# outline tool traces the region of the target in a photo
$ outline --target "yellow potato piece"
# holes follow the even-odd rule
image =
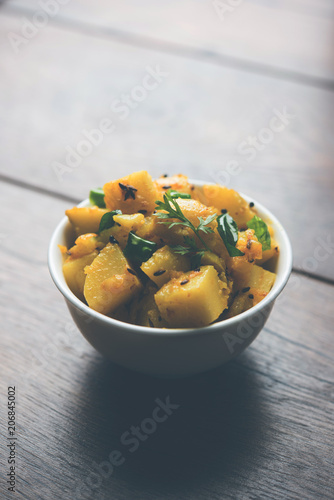
[[[141,269],[159,288],[171,279],[171,271],[180,271],[184,272],[190,270],[190,262],[187,257],[174,253],[168,246],[164,246],[156,251],[149,260],[142,264]]]
[[[155,185],[157,189],[158,199],[163,201],[163,194],[169,189],[182,193],[191,194],[193,190],[193,186],[188,182],[188,177],[181,174],[176,175],[164,177],[164,175],[155,181]]]
[[[111,210],[120,209],[123,214],[131,214],[143,211],[143,213],[152,213],[155,208],[155,202],[157,199],[157,189],[151,177],[147,171],[139,171],[114,181],[104,184],[105,200],[106,206]]]
[[[104,214],[110,210],[99,208],[95,206],[93,207],[74,207],[70,209],[65,212],[74,228],[77,236],[79,236],[88,233],[97,233],[98,231],[101,219]]]
[[[84,295],[89,306],[93,309],[103,314],[111,314],[115,309],[131,300],[141,288],[141,284],[138,278],[132,270],[120,248],[117,244],[108,244],[95,259],[90,266],[85,267],[86,278],[84,289]]]
[[[229,292],[224,287],[223,283],[219,280],[217,271],[211,266],[202,266],[199,271],[191,271],[171,280],[162,287],[155,295],[155,300],[161,315],[171,327],[199,327],[208,325],[217,319],[227,306]]]
[[[203,185],[203,192],[207,205],[212,206],[219,210],[227,210],[230,215],[235,221],[239,228],[243,229],[247,228],[247,222],[254,217],[255,213],[250,207],[248,203],[234,190],[223,186],[215,185]]]
[[[80,257],[73,259],[71,258],[67,259],[63,265],[63,273],[66,281],[68,285],[71,290],[80,300],[84,300],[84,295],[83,293],[86,276],[84,271],[85,267],[91,264],[98,254],[97,250],[90,253]]]

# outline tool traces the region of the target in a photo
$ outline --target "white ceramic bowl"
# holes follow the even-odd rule
[[[206,371],[225,363],[239,354],[252,343],[266,322],[276,299],[286,285],[292,269],[292,251],[288,236],[276,217],[254,199],[241,195],[248,201],[253,201],[258,214],[273,226],[280,249],[280,253],[276,267],[277,278],[271,291],[259,304],[237,316],[202,328],[180,329],[163,329],[142,327],[122,322],[103,315],[91,309],[74,295],[67,285],[62,272],[62,256],[57,244],[68,245],[72,234],[72,229],[67,217],[63,218],[56,228],[51,239],[48,256],[49,269],[54,282],[64,297],[71,314],[78,328],[91,345],[107,358],[120,365],[130,369],[152,375],[164,377],[173,377],[186,376]],[[78,206],[89,206],[89,200],[85,200]],[[191,181],[194,185],[204,184],[198,181]]]

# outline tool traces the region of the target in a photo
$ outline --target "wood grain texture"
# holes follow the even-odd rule
[[[330,247],[323,260],[312,260],[319,245],[318,239],[333,241],[332,225],[334,174],[333,166],[334,148],[331,131],[334,125],[334,108],[333,93],[202,63],[99,39],[48,26],[16,56],[7,44],[0,46],[2,111],[0,121],[1,173],[79,199],[85,198],[90,189],[122,174],[147,168],[154,177],[166,172],[181,173],[206,181],[218,181],[253,196],[276,214],[288,231],[293,243],[296,267],[334,279],[334,252]],[[82,131],[95,129],[103,118],[111,118],[116,128],[115,132],[104,136],[103,142],[69,172],[65,172],[60,183],[54,171],[55,162],[65,163],[67,147],[76,149],[84,137]],[[169,74],[124,120],[109,108],[114,100],[132,91],[145,77],[147,67],[157,66]],[[285,109],[293,116],[281,132],[273,134],[268,143],[259,143],[260,149],[251,160],[249,154],[237,152],[240,145],[251,137],[257,136],[269,125],[277,110],[282,113]],[[21,20],[2,15],[0,22],[3,41],[10,30],[18,30]],[[229,175],[229,162],[238,162],[240,175]]]
[[[204,57],[209,53],[213,59],[217,56],[222,55],[233,60],[253,63],[255,71],[256,65],[265,65],[269,69],[273,68],[330,80],[334,80],[334,66],[332,53],[334,26],[334,6],[329,0],[322,2],[292,0],[283,0],[268,2],[264,0],[243,1],[223,13],[221,8],[214,8],[215,2],[211,0],[202,1],[194,0],[171,1],[167,3],[160,0],[146,0],[145,4],[131,0],[101,0],[97,3],[86,0],[72,0],[54,17],[56,23],[61,23],[67,19],[97,27],[110,28],[109,37],[122,37],[122,32],[150,39],[152,46],[160,41],[169,44],[171,50],[178,45],[194,50],[194,56]],[[35,10],[40,9],[38,0],[12,0],[6,4],[6,9],[32,16]],[[220,2],[220,5],[230,6],[229,2]]]
[[[94,477],[89,475],[115,449],[121,451],[126,461],[107,479],[103,479],[99,488],[91,490],[86,498],[104,500],[211,499],[293,499],[331,499],[334,486],[332,471],[334,442],[333,409],[334,382],[333,311],[334,287],[293,274],[288,287],[277,303],[264,331],[244,354],[223,368],[197,377],[175,381],[160,380],[132,373],[113,366],[92,350],[75,328],[63,301],[48,275],[46,261],[47,241],[68,203],[24,189],[1,183],[0,190],[2,210],[6,209],[6,217],[2,219],[0,252],[2,257],[0,303],[3,325],[0,343],[1,410],[3,412],[7,382],[18,386],[19,463],[18,498],[33,500],[76,499],[76,489]],[[152,415],[156,398],[164,399],[181,406],[133,453],[119,441],[123,433]]]

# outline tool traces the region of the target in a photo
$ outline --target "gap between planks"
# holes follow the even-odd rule
[[[83,200],[73,197],[53,191],[50,189],[42,187],[17,179],[10,177],[0,173],[0,182],[6,183],[14,186],[44,195],[48,196],[75,204],[79,203]],[[301,275],[314,280],[334,286],[334,279],[328,278],[318,275],[293,267],[292,270],[295,274]]]
[[[117,42],[154,51],[162,52],[181,57],[225,67],[244,72],[259,74],[266,77],[289,81],[306,86],[318,88],[330,91],[334,91],[334,80],[330,79],[313,76],[287,69],[245,60],[241,58],[232,57],[209,50],[196,48],[182,44],[173,43],[152,37],[140,35],[106,26],[99,26],[70,18],[65,16],[58,15],[54,18],[51,18],[49,24],[64,29],[95,37],[104,38]],[[0,6],[6,6],[4,13],[15,16],[24,14],[29,15],[33,14],[35,10],[28,7],[16,6],[6,3],[0,3]]]

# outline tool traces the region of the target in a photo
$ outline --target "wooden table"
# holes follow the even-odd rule
[[[231,8],[225,13],[211,1],[72,0],[43,15],[38,0],[13,0],[0,4],[0,124],[1,253],[2,257],[0,350],[2,450],[7,447],[7,388],[16,386],[16,497],[32,500],[88,498],[102,500],[209,499],[333,499],[334,399],[334,226],[333,222],[334,152],[334,61],[333,54],[334,8],[331,0],[293,0],[225,2]],[[153,175],[182,172],[205,181],[220,181],[253,196],[274,212],[288,230],[294,249],[294,272],[267,325],[254,344],[236,360],[211,373],[172,382],[131,373],[108,363],[88,345],[75,327],[63,301],[49,278],[46,259],[49,237],[65,209],[87,196],[88,190],[125,173],[145,168]],[[162,424],[136,447],[122,444],[122,435],[151,416],[159,398],[163,403],[168,398],[176,407]],[[65,154],[80,147],[80,142],[106,119],[113,121],[113,129],[69,166]],[[6,485],[8,449],[1,460],[1,498],[16,498]],[[132,96],[131,107],[120,113],[119,102],[125,94]],[[144,82],[150,82],[151,89],[142,90]]]

